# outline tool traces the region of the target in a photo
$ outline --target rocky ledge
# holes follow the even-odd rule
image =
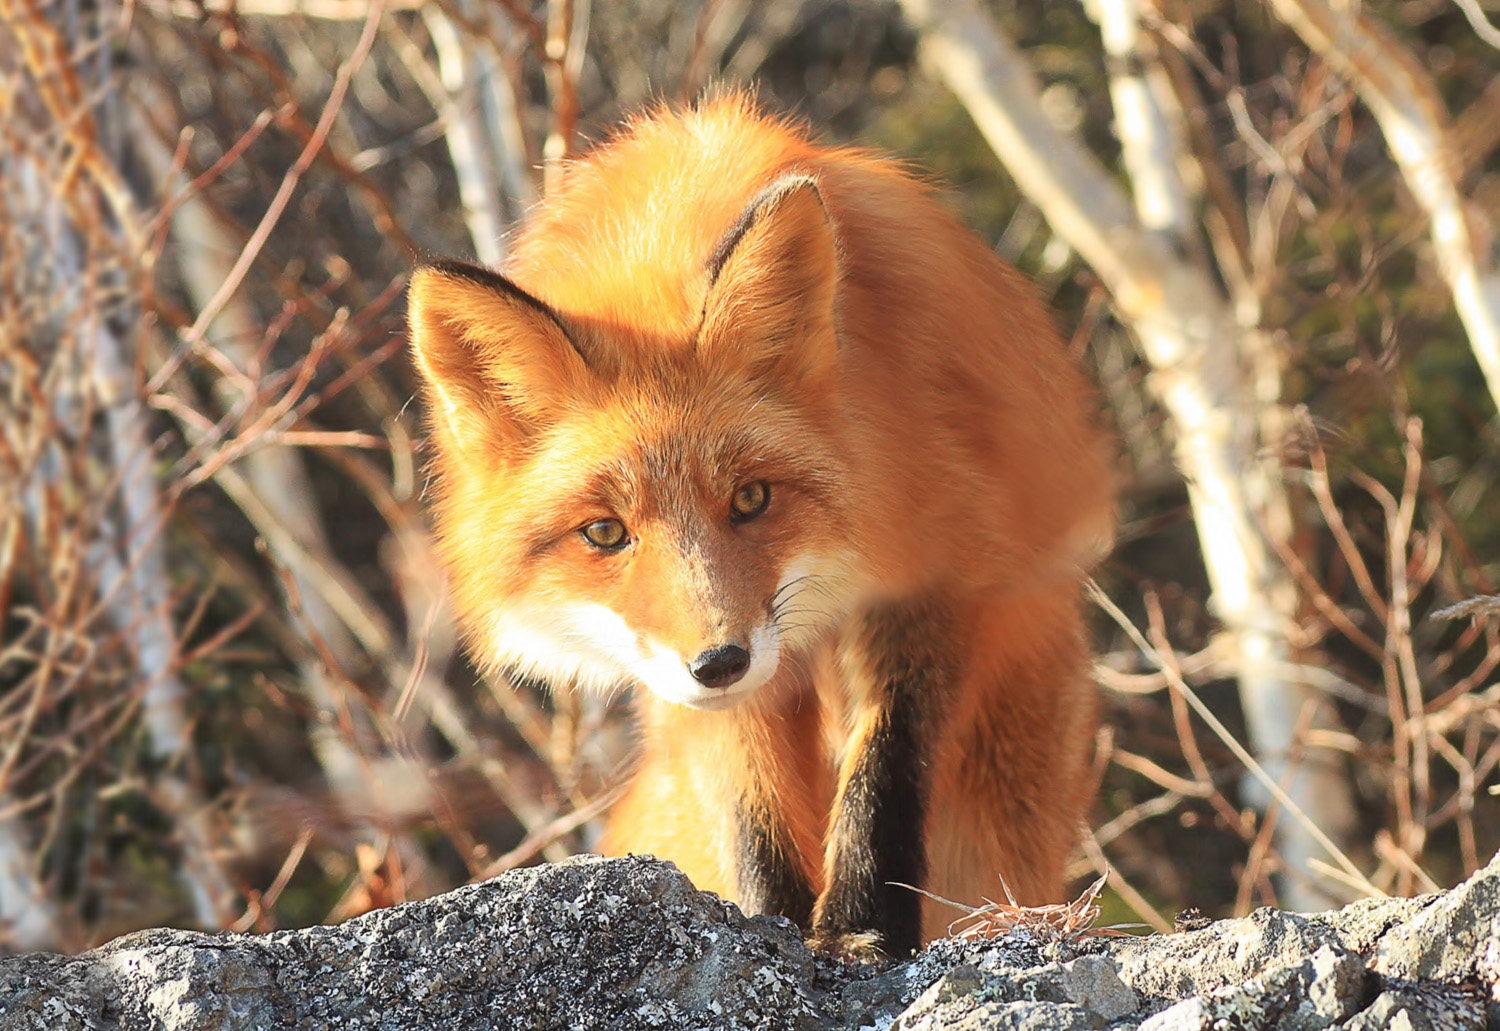
[[[1452,892],[1418,898],[1365,901],[1325,915],[1296,915],[1268,909],[1189,932],[1132,939],[1093,936],[1042,944],[1022,930],[988,942],[941,941],[911,960],[873,968],[839,964],[807,951],[793,925],[778,918],[752,917],[691,885],[672,865],[648,859],[606,860],[589,857],[517,872],[425,901],[394,907],[337,925],[262,935],[213,935],[165,929],[136,933],[74,958],[34,953],[0,959],[0,1031],[224,1031],[340,1028],[397,1031],[523,1029],[1055,1029],[1139,1028],[1143,1031],[1500,1028],[1500,857]]]

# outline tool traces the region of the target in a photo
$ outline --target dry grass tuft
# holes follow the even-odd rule
[[[1101,913],[1097,900],[1106,885],[1109,876],[1107,871],[1071,902],[1034,907],[1019,904],[1002,876],[999,880],[1007,901],[1003,903],[986,898],[983,906],[971,907],[909,885],[901,885],[965,914],[949,924],[949,934],[954,937],[973,940],[992,940],[1019,932],[1043,943],[1063,942],[1090,935],[1124,936],[1126,927],[1137,927],[1142,925],[1111,925],[1102,929],[1094,926]]]

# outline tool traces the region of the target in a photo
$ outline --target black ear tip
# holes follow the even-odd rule
[[[749,231],[762,217],[779,208],[788,197],[801,191],[807,191],[826,212],[818,180],[812,175],[805,172],[789,172],[779,177],[756,194],[735,222],[723,235],[706,263],[710,282],[716,281],[725,264],[735,248]]]
[[[506,277],[483,266],[455,259],[442,259],[418,266],[412,270],[410,283],[415,284],[428,277],[451,281],[456,280],[483,288],[521,302],[542,313],[562,325],[560,317],[552,307]]]
[[[442,291],[438,286],[443,281],[477,287],[521,305],[552,325],[587,365],[587,359],[561,315],[548,304],[502,275],[482,266],[459,260],[442,259],[414,267],[409,282],[412,312],[425,312],[434,309],[441,313],[457,310],[465,301],[473,298],[462,291]],[[423,296],[424,284],[431,287],[433,293]]]
[[[751,202],[742,218],[754,221],[778,209],[789,199],[799,195],[809,197],[826,213],[826,208],[819,180],[814,176],[805,172],[792,172],[781,176],[762,189]]]
[[[445,279],[457,279],[494,289],[510,292],[515,289],[504,277],[483,266],[455,259],[441,259],[425,263],[414,268],[411,275],[411,281],[430,276]]]
[[[778,201],[793,193],[806,189],[821,201],[822,195],[818,179],[812,175],[802,172],[794,172],[781,176],[762,192],[760,199],[762,203]]]

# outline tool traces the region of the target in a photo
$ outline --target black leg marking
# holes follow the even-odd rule
[[[866,749],[848,781],[832,832],[835,858],[831,882],[822,900],[817,931],[824,937],[872,930],[880,935],[880,946],[891,955],[907,955],[921,943],[921,897],[909,888],[890,883],[923,886],[926,877],[925,820],[927,798],[922,747],[909,716],[898,706],[888,712],[866,742]]]
[[[770,815],[763,810],[741,805],[736,814],[738,827],[736,860],[739,904],[745,912],[782,915],[792,919],[805,933],[811,926],[815,898],[792,851],[784,845]]]
[[[880,947],[890,955],[906,955],[920,946],[922,899],[915,891],[890,882],[923,887],[927,872],[925,828],[929,795],[928,746],[951,676],[945,671],[936,613],[909,610],[882,613],[867,620],[864,645],[879,711],[846,784],[832,830],[833,858],[830,881],[818,908],[815,935],[824,941],[871,930],[880,935]]]

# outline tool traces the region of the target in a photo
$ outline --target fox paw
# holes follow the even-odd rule
[[[880,935],[873,932],[849,932],[839,933],[817,932],[806,941],[809,947],[832,958],[849,963],[873,964],[886,961],[889,957],[880,947]]]

